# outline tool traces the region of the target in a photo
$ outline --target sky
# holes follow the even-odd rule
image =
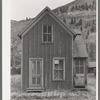
[[[11,0],[11,9],[10,7],[11,11],[11,15],[9,16],[11,16],[11,20],[19,20],[26,19],[26,17],[30,18],[34,18],[39,12],[40,14],[40,10],[41,11],[47,6],[51,8],[49,9],[54,9],[60,6],[66,5],[67,4],[75,0]]]

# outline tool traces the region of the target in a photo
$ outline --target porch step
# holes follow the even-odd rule
[[[75,87],[71,90],[75,91],[73,90],[82,91],[88,91],[87,87],[86,86],[84,87]]]
[[[38,87],[30,87],[29,89],[28,87],[26,91],[29,92],[43,92],[44,90],[44,88]]]

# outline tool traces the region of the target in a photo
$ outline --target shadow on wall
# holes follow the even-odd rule
[[[21,74],[21,68],[12,67],[11,70],[11,75],[14,75]]]

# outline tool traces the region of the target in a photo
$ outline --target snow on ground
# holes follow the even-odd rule
[[[94,75],[90,74],[87,79],[88,81],[87,86],[87,90],[61,90],[57,91],[57,90],[52,91],[48,91],[40,93],[22,93],[21,90],[21,76],[19,75],[15,75],[11,76],[11,100],[96,100],[96,77]]]

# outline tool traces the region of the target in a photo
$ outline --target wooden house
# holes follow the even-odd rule
[[[47,7],[41,11],[36,17],[36,18],[29,23],[19,34],[18,36],[22,39],[22,90],[27,91],[37,91],[56,90],[71,89],[77,87],[77,86],[82,87],[80,86],[85,87],[87,79],[86,80],[87,68],[87,58],[88,58],[85,45],[82,39],[81,35],[77,35],[71,28],[61,21],[61,20],[58,16],[53,13],[49,7]]]

